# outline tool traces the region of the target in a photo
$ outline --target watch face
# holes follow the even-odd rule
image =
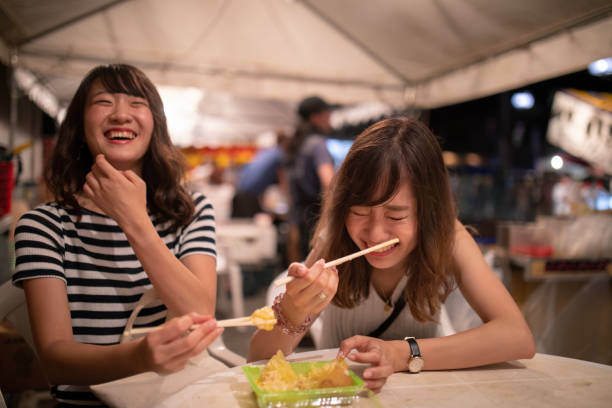
[[[420,372],[424,365],[424,361],[422,358],[418,357],[414,357],[409,361],[408,366],[410,372],[415,373]]]

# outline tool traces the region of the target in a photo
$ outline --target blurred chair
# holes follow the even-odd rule
[[[533,333],[537,352],[557,355],[605,364],[612,364],[612,324],[612,297],[611,293],[612,279],[607,273],[602,273],[591,278],[578,290],[561,280],[555,279],[546,280],[532,293],[524,305],[522,311]]]
[[[221,335],[208,347],[208,351],[211,356],[220,361],[229,367],[233,367],[242,365],[246,364],[246,359],[240,355],[228,349],[225,345]]]
[[[229,277],[232,308],[233,317],[240,317],[244,316],[244,301],[242,283],[242,274],[240,266],[234,259],[232,255],[232,251],[227,246],[220,243],[217,247],[217,264],[216,268],[219,275],[226,275]],[[225,294],[225,289],[220,292]]]
[[[24,291],[14,286],[10,280],[0,286],[0,320],[6,320],[12,324],[36,354],[36,349],[34,346],[33,336],[32,336]]]
[[[272,223],[257,223],[252,219],[248,218],[246,219],[234,219],[224,222],[219,222],[216,226],[216,233],[218,246],[223,246],[228,249],[232,259],[242,265],[257,265],[264,264],[277,258],[277,233],[276,229]]]
[[[230,280],[230,289],[232,300],[233,317],[240,317],[245,316],[243,287],[242,266],[249,267],[248,269],[259,269],[251,267],[264,267],[277,258],[277,231],[273,224],[259,224],[250,219],[233,219],[226,222],[219,222],[216,227],[217,249],[217,272],[222,275],[227,274]],[[247,330],[243,327],[238,327],[240,331]]]

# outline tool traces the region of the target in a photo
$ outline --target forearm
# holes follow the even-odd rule
[[[138,357],[138,348],[140,340],[118,345],[106,346],[90,345],[67,340],[58,340],[38,352],[45,372],[51,384],[90,385],[106,382],[147,371],[143,359]]]
[[[294,336],[282,333],[282,329],[278,326],[275,326],[273,330],[269,331],[261,330],[257,330],[251,339],[248,352],[247,361],[250,362],[271,358],[280,349],[283,353],[286,356],[292,353],[304,336],[304,334],[298,336]]]
[[[315,320],[318,316],[313,317],[308,313],[304,313],[303,309],[293,305],[287,308],[288,300],[284,295],[283,298],[278,306],[281,314],[277,314],[277,323],[271,331],[257,330],[251,340],[248,353],[247,361],[255,361],[272,357],[280,348],[285,356],[289,354],[296,348],[308,329],[310,322]],[[283,327],[288,324],[293,329],[303,333],[294,335],[283,332]],[[313,320],[308,320],[310,316]]]
[[[418,344],[425,363],[424,370],[431,370],[454,369],[479,366],[524,358],[531,358],[535,352],[531,333],[527,327],[519,323],[499,319],[484,324],[476,328],[449,336],[439,338],[417,339]]]
[[[122,227],[134,252],[138,258],[161,299],[171,312],[177,315],[181,315],[192,312],[197,312],[204,315],[214,315],[216,288],[216,280],[206,284],[201,280],[180,261],[173,254],[167,247],[148,218]],[[213,270],[208,272],[216,277],[213,264]]]

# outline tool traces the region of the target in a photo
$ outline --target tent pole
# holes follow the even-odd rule
[[[16,74],[15,76],[18,60],[18,54],[16,48],[11,48],[9,57],[10,61],[9,90],[10,88],[9,127],[9,139],[7,149],[9,154],[13,151],[17,131],[18,109],[18,92],[16,80]]]

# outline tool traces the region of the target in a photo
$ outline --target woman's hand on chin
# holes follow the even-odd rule
[[[146,184],[137,174],[130,170],[122,171],[117,170],[107,161],[103,155],[99,153],[96,157],[91,170],[86,176],[83,192],[90,201],[107,215],[115,220],[120,226],[124,226],[127,222],[133,222],[141,217],[147,217]]]

